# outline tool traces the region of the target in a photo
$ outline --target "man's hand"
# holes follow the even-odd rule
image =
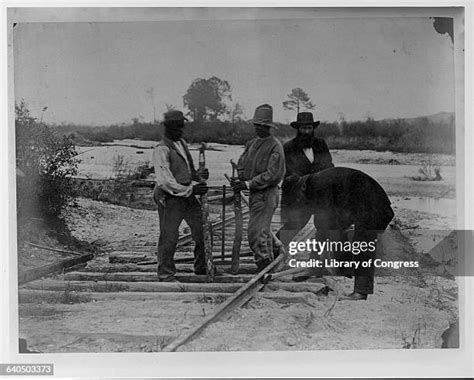
[[[282,184],[282,190],[287,193],[289,193],[293,191],[300,178],[301,177],[296,174],[292,174],[290,175],[285,177]]]
[[[231,179],[231,186],[234,192],[239,192],[243,190],[247,189],[246,183],[245,182],[235,178]]]
[[[196,195],[202,195],[207,193],[208,191],[208,187],[206,183],[199,183],[194,185],[193,186],[193,194]]]
[[[299,181],[300,177],[300,176],[296,174],[292,174],[288,176],[283,180],[290,182],[291,183],[297,183]]]
[[[197,173],[201,179],[206,180],[208,180],[209,176],[209,170],[206,168],[201,168],[199,169],[198,169]]]

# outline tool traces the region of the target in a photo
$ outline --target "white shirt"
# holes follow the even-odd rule
[[[311,163],[315,162],[314,161],[314,156],[313,149],[311,148],[305,148],[307,149],[303,149],[303,151],[306,156]]]

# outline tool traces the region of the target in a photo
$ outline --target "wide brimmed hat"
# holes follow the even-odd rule
[[[315,127],[317,127],[320,123],[320,121],[314,121],[312,112],[301,112],[297,114],[297,119],[295,122],[291,122],[290,124],[293,128],[297,129],[299,126],[304,125],[311,125]]]
[[[255,109],[254,118],[248,121],[252,123],[269,127],[277,127],[277,125],[273,123],[273,108],[268,104],[264,104],[260,106],[259,106]]]
[[[164,122],[173,121],[186,121],[189,120],[185,117],[184,116],[182,112],[178,110],[171,110],[163,114],[164,118]]]

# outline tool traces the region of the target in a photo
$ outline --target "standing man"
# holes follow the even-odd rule
[[[256,108],[252,121],[257,137],[247,143],[244,152],[238,161],[239,179],[233,180],[231,184],[234,191],[249,190],[250,194],[249,206],[250,210],[250,215],[248,227],[248,238],[250,247],[253,251],[256,264],[259,270],[263,270],[273,259],[271,228],[271,221],[279,200],[279,184],[285,173],[285,164],[283,148],[281,144],[271,133],[271,127],[276,127],[273,123],[273,110],[270,105],[265,104]]]
[[[204,181],[208,179],[209,174],[207,169],[196,172],[186,141],[182,137],[186,119],[181,111],[171,110],[164,114],[164,121],[165,133],[163,138],[155,148],[153,152],[153,161],[155,170],[156,182],[154,192],[154,199],[158,206],[160,229],[160,235],[158,245],[158,275],[159,281],[172,282],[178,282],[175,278],[176,269],[174,261],[174,256],[179,234],[179,226],[184,218],[191,230],[192,237],[195,242],[194,257],[194,273],[199,274],[206,274],[206,268],[203,238],[202,211],[196,196],[204,194],[208,191],[207,185]],[[192,181],[199,182],[193,185]]]
[[[296,137],[284,144],[284,148],[286,167],[286,174],[282,186],[281,216],[283,224],[278,234],[284,246],[288,245],[292,238],[306,225],[313,214],[312,208],[308,206],[304,199],[299,199],[298,195],[303,193],[297,190],[304,189],[305,182],[309,175],[334,166],[332,162],[332,158],[327,145],[323,139],[314,137],[314,132],[321,121],[314,121],[312,112],[302,112],[297,114],[297,120],[291,123],[291,127],[295,128],[298,131]]]

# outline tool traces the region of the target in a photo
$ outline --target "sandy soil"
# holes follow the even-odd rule
[[[201,337],[181,349],[189,351],[280,350],[313,350],[391,348],[428,348],[441,347],[440,334],[457,318],[457,287],[455,281],[424,274],[421,281],[417,276],[400,277],[388,276],[377,277],[375,294],[365,302],[338,301],[329,316],[324,315],[334,302],[336,292],[330,292],[328,296],[317,296],[311,293],[306,294],[306,302],[292,303],[276,302],[259,296],[233,314],[231,318],[210,326]],[[215,302],[202,298],[201,302],[144,299],[130,300],[117,299],[81,301],[76,293],[55,302],[20,304],[20,335],[27,338],[29,347],[44,352],[158,352],[173,339],[197,324],[217,306]],[[127,249],[155,238],[157,231],[156,213],[152,211],[135,210],[81,198],[78,209],[71,216],[71,226],[76,237],[92,242],[100,240],[103,252]],[[414,223],[430,221],[439,225],[449,226],[453,219],[453,215],[444,217],[396,206],[404,200],[395,198],[396,224],[405,232],[413,232]],[[330,281],[339,294],[352,291],[352,280],[331,276]],[[412,244],[418,239],[413,235]],[[277,291],[284,295],[288,292]]]
[[[405,278],[378,278],[376,293],[365,302],[354,303],[338,301],[328,317],[326,313],[333,304],[335,293],[330,291],[329,296],[317,296],[311,293],[305,294],[305,302],[294,303],[276,302],[260,295],[256,297],[243,308],[235,311],[230,318],[211,325],[200,337],[184,347],[180,351],[322,350],[343,349],[404,348],[431,348],[441,346],[440,334],[449,326],[449,321],[456,317],[455,297],[444,293],[440,295],[434,290],[439,284],[421,287],[407,282]],[[185,333],[213,311],[220,304],[203,297],[197,302],[174,300],[156,300],[137,297],[133,300],[114,299],[112,295],[109,300],[105,300],[68,304],[42,304],[28,303],[20,305],[20,317],[21,335],[27,338],[29,347],[44,352],[141,352],[160,351],[175,337]],[[339,279],[336,285],[339,291],[350,290],[351,280]],[[279,290],[280,295],[293,295]]]
[[[197,323],[214,309],[215,304],[203,302],[194,303],[190,302],[153,300],[129,300],[112,299],[105,301],[69,304],[36,304],[32,303],[20,305],[20,312],[21,336],[27,337],[28,347],[34,348],[43,352],[126,352],[159,351],[176,336],[190,329],[192,325]]]
[[[446,303],[448,299],[442,298],[442,305],[434,303],[432,288],[407,284],[405,279],[381,278],[376,282],[377,292],[365,302],[338,301],[329,316],[324,315],[330,307],[335,296],[332,291],[328,297],[308,296],[308,304],[281,304],[258,297],[251,301],[245,309],[240,309],[227,320],[211,325],[201,337],[182,349],[191,351],[282,350],[322,350],[345,349],[424,348],[440,347],[440,335],[449,325],[450,315],[448,311],[454,306]],[[339,280],[337,287],[350,293],[352,285],[352,280]]]
[[[376,278],[375,294],[365,302],[337,301],[330,314],[326,314],[333,304],[336,294],[352,291],[352,280],[333,277],[327,278],[334,290],[324,297],[305,293],[305,301],[297,303],[276,302],[259,295],[229,318],[210,326],[203,335],[182,349],[193,351],[362,349],[381,348],[440,348],[442,332],[457,318],[457,286],[455,281],[421,271],[411,276],[380,276]],[[82,299],[72,293],[53,301],[35,300],[20,305],[20,336],[28,339],[28,347],[45,352],[138,352],[159,351],[175,337],[180,335],[211,313],[222,300],[210,300],[203,297],[199,302],[155,299],[149,296],[128,300],[112,297],[108,299]],[[397,255],[418,257],[431,249],[420,237],[420,229],[447,230],[455,228],[454,177],[450,177],[443,183],[412,183],[405,176],[385,177],[389,179],[383,185],[391,195],[396,216],[394,224],[406,238],[403,242],[397,229],[389,233]],[[128,250],[156,239],[158,232],[158,219],[155,211],[136,210],[81,198],[66,219],[75,237],[100,247],[103,255],[114,250]],[[400,157],[401,166],[415,162]],[[384,174],[386,164],[382,164],[378,172]]]

